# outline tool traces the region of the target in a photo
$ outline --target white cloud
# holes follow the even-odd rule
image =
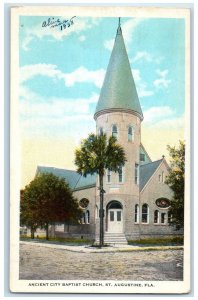
[[[122,24],[122,30],[125,42],[127,43],[131,43],[132,39],[133,39],[133,35],[138,25],[144,21],[144,19],[138,18],[134,18],[136,19],[131,19]]]
[[[61,31],[59,27],[51,28],[49,26],[45,27],[42,27],[42,23],[39,23],[34,26],[30,27],[28,27],[25,31],[25,36],[23,40],[22,45],[23,50],[27,51],[30,49],[29,46],[30,42],[35,38],[37,38],[41,39],[45,37],[50,37],[54,39],[54,40],[58,40],[60,41],[64,39],[66,37],[74,33],[78,35],[93,27],[93,25],[98,25],[100,21],[100,18],[79,18],[77,17],[73,19],[74,24],[69,27],[62,30]],[[66,19],[70,19],[70,17],[62,17],[62,20]]]
[[[153,55],[150,53],[146,51],[138,51],[134,57],[135,58],[130,59],[130,63],[141,62],[143,62],[144,64],[145,61],[149,63],[161,64],[159,63],[164,59],[161,55],[161,57],[157,57],[157,58]]]
[[[183,115],[179,117],[175,117],[167,120],[162,120],[157,124],[158,128],[163,129],[169,129],[170,131],[173,130],[177,129],[181,129],[185,130],[184,129],[185,120],[184,122],[184,117]]]
[[[94,71],[86,69],[84,66],[81,66],[72,72],[70,73],[64,73],[60,70],[58,69],[56,65],[48,64],[37,64],[33,65],[28,65],[21,67],[20,72],[20,77],[21,83],[22,83],[32,78],[40,75],[52,78],[62,80],[60,79],[64,80],[66,86],[70,87],[79,82],[84,83],[93,83],[96,87],[100,88],[104,79],[105,74],[105,70],[104,69],[94,70]]]
[[[157,88],[168,88],[168,87],[171,82],[171,80],[166,78],[169,72],[167,69],[162,71],[158,69],[159,70],[156,70],[157,75],[158,73],[159,78],[153,81],[154,86]]]
[[[165,78],[167,75],[169,71],[166,69],[162,71],[158,69],[157,68],[156,72],[160,77]]]
[[[147,90],[146,85],[142,85],[144,84],[140,85],[139,88],[137,85],[138,95],[140,98],[151,96],[155,93],[154,92],[150,90]]]
[[[20,110],[21,116],[26,118],[29,117],[36,118],[41,117],[45,117],[45,116],[54,118],[54,117],[59,119],[61,116],[72,115],[76,116],[78,114],[82,115],[83,114],[89,114],[89,104],[97,103],[99,96],[98,94],[94,93],[88,98],[57,98],[53,97],[46,99],[36,93],[33,92],[29,89],[22,86],[20,88],[20,96],[21,100],[20,105]]]
[[[148,62],[151,62],[153,59],[152,55],[149,53],[145,51],[138,51],[135,56],[132,60],[132,62],[136,62],[140,60],[144,60]]]
[[[143,126],[149,128],[154,128],[158,130],[170,130],[171,133],[171,130],[184,130],[184,115],[178,116],[176,114],[174,110],[173,110],[168,106],[163,106],[161,107],[152,107],[143,113],[144,117],[144,121]]]
[[[25,51],[29,51],[30,50],[29,45],[32,40],[33,40],[33,36],[31,35],[29,35],[25,37],[22,43],[22,49]]]
[[[55,78],[56,77],[61,79],[62,73],[60,70],[58,70],[56,65],[48,64],[35,64],[33,65],[26,65],[20,68],[20,79],[21,83],[22,83],[37,76],[41,75],[43,76]]]
[[[134,18],[136,19],[131,19],[121,24],[122,31],[125,42],[127,44],[131,43],[132,39],[133,39],[133,35],[137,26],[145,19],[138,18]],[[104,43],[104,47],[109,50],[111,51],[113,47],[114,41],[114,39],[109,39],[111,40],[106,40]]]
[[[104,43],[104,47],[110,51],[113,49],[114,41],[114,39],[109,39],[111,40],[106,40]]]
[[[80,41],[82,42],[86,40],[86,39],[85,35],[81,35],[79,38]]]
[[[153,80],[155,81],[153,82],[156,87],[159,88],[163,87],[164,88],[168,88],[168,87],[171,82],[172,81],[164,78],[160,78],[160,79]]]
[[[151,90],[148,90],[147,88],[147,84],[145,83],[141,77],[140,70],[138,69],[133,69],[132,71],[133,75],[137,90],[138,94],[138,95],[140,98],[145,97],[151,96],[155,93]]]
[[[135,81],[138,82],[139,82],[143,79],[141,79],[140,70],[138,69],[132,69],[133,76]]]
[[[49,98],[45,98],[25,87],[21,85],[20,92],[20,122],[21,126],[22,134],[27,136],[31,135],[39,135],[48,136],[55,135],[60,136],[66,134],[70,135],[70,134],[74,135],[83,136],[95,126],[92,113],[90,113],[90,105],[95,103],[98,101],[99,95],[94,93],[88,98],[57,98],[53,97]]]
[[[161,121],[162,119],[166,119],[174,115],[174,111],[168,106],[164,106],[160,107],[152,107],[146,111],[144,113],[144,123],[151,124]]]
[[[99,89],[102,85],[105,74],[105,70],[104,69],[94,70],[96,71],[91,71],[82,66],[70,73],[66,74],[65,74],[61,77],[64,78],[66,86],[72,86],[76,83],[79,82],[83,82],[87,83],[90,82],[94,83]]]

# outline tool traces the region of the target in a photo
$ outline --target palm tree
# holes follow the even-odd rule
[[[103,188],[103,180],[105,172],[105,168],[115,172],[118,172],[123,165],[125,164],[126,158],[124,150],[121,145],[118,144],[116,138],[112,136],[107,138],[106,134],[102,134],[98,135],[93,134],[89,134],[88,138],[82,141],[80,149],[77,149],[75,153],[75,163],[77,166],[77,172],[85,177],[89,174],[93,175],[95,173],[99,175],[100,204],[100,209],[99,213],[100,221],[100,247],[104,246],[104,230],[103,221],[104,215],[103,206],[104,194],[105,192]]]

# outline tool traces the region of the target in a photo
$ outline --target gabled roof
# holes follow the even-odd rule
[[[139,178],[140,182],[139,183],[140,191],[142,190],[151,177],[157,169],[163,160],[164,159],[162,159],[146,164],[140,166],[140,174]]]
[[[56,176],[62,178],[66,179],[65,180],[69,185],[71,189],[74,189],[77,183],[81,176],[81,175],[76,172],[77,171],[62,169],[53,167],[49,167],[39,166],[38,165],[36,175],[40,173],[51,173]]]
[[[86,177],[82,176],[80,176],[80,178],[77,183],[74,189],[75,190],[79,190],[85,188],[91,187],[96,185],[96,174],[92,174],[94,175],[87,175]]]
[[[124,42],[120,25],[119,25],[116,36],[114,45],[110,59],[101,91],[98,103],[96,109],[94,117],[96,119],[98,115],[108,110],[115,111],[125,111],[134,113],[138,115],[142,120],[143,116],[133,77],[129,61]]]
[[[61,178],[64,178],[65,180],[73,191],[89,188],[95,186],[96,186],[96,174],[90,175],[88,175],[85,177],[77,173],[76,171],[63,169],[53,167],[49,167],[39,166],[37,168],[36,175],[40,173],[51,173]],[[164,159],[161,159],[156,161],[142,165],[140,167],[139,186],[141,191],[157,169],[163,160]]]
[[[96,175],[87,175],[87,177],[84,177],[75,171],[71,170],[63,169],[59,168],[51,167],[38,166],[37,168],[36,175],[40,173],[51,173],[56,176],[62,178],[66,179],[65,180],[69,185],[72,190],[76,190],[86,188],[88,188],[95,185],[96,183]]]

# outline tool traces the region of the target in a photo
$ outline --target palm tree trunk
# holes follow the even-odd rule
[[[100,221],[100,237],[99,241],[100,247],[104,246],[104,213],[103,206],[104,198],[103,181],[103,175],[101,174],[99,174],[100,194],[100,209],[99,213]]]

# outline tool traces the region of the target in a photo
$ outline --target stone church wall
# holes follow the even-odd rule
[[[166,162],[163,161],[150,180],[140,194],[140,234],[141,238],[150,237],[164,237],[174,235],[178,235],[183,234],[183,230],[176,231],[173,226],[169,226],[168,219],[168,208],[159,208],[156,204],[156,200],[160,198],[165,198],[171,200],[173,193],[169,186],[164,182],[168,173]],[[142,205],[145,203],[149,205],[149,223],[142,223],[141,221],[142,209]],[[154,224],[154,213],[155,209],[159,211],[159,222]],[[165,213],[165,221],[163,224],[161,221],[161,214]]]

